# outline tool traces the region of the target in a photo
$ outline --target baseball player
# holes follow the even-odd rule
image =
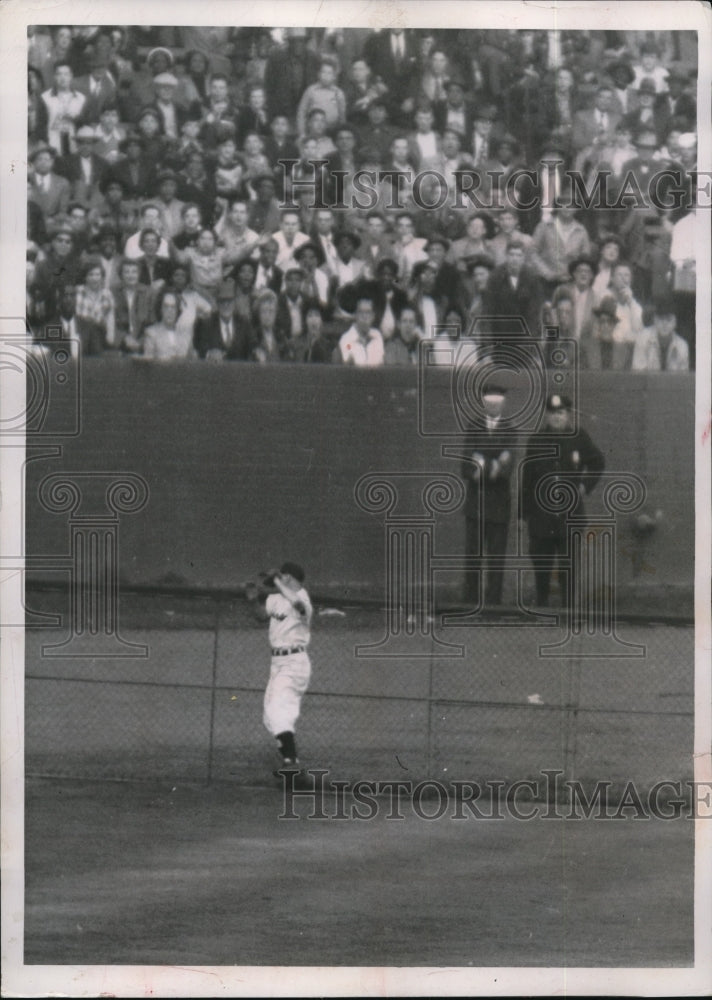
[[[303,585],[305,577],[304,570],[297,563],[285,562],[278,573],[264,574],[263,581],[266,587],[273,586],[274,592],[266,594],[254,584],[248,584],[244,590],[249,601],[264,599],[264,607],[259,607],[258,616],[263,620],[269,620],[269,641],[271,649],[270,677],[265,691],[263,720],[266,728],[278,740],[278,751],[281,757],[281,768],[273,773],[279,777],[284,769],[300,771],[295,738],[295,725],[300,712],[301,699],[308,687],[311,671],[311,666],[307,650],[310,640],[310,627],[313,611],[309,596]]]

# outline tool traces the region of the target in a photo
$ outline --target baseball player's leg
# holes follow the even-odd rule
[[[264,712],[263,719],[265,727],[278,741],[280,752],[285,761],[294,762],[298,759],[294,733],[301,706],[301,699],[308,686],[310,671],[309,661],[305,654],[296,654],[273,668],[264,698]]]

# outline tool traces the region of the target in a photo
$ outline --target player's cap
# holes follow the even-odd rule
[[[571,409],[572,404],[570,398],[567,396],[555,393],[548,396],[546,406],[547,411],[554,412]]]
[[[153,82],[157,85],[163,85],[178,86],[178,80],[175,75],[169,72],[164,72],[155,76]]]
[[[305,576],[304,569],[299,564],[288,561],[282,564],[280,571],[282,574],[286,574],[292,576],[300,583],[304,582]]]

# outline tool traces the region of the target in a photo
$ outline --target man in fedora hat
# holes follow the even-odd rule
[[[536,591],[536,605],[541,608],[548,607],[553,568],[557,570],[561,606],[570,608],[583,581],[576,579],[570,568],[564,572],[563,558],[568,552],[566,513],[550,510],[554,505],[545,501],[559,481],[571,484],[579,496],[575,512],[577,518],[584,515],[583,498],[591,492],[605,468],[604,455],[583,428],[571,434],[572,402],[565,394],[553,393],[547,397],[543,427],[529,438],[522,474],[519,521],[527,525],[529,540],[529,553],[532,558]],[[548,453],[541,451],[546,444]]]
[[[682,66],[674,66],[669,69],[667,80],[668,91],[658,94],[655,101],[655,109],[663,111],[670,121],[674,119],[684,122],[686,130],[694,130],[696,126],[697,110],[695,97],[687,91],[691,80],[689,74]]]
[[[36,148],[30,155],[30,162],[33,168],[30,184],[29,199],[39,207],[46,222],[50,222],[58,216],[66,213],[71,194],[71,186],[67,179],[55,173],[54,169],[57,153],[50,145],[42,144]]]
[[[623,120],[635,135],[652,131],[656,139],[656,146],[662,146],[670,120],[670,113],[665,104],[658,101],[654,83],[648,79],[643,79],[640,83],[637,93],[638,97],[638,106],[626,115]]]
[[[70,182],[74,199],[89,203],[94,201],[100,185],[109,168],[105,160],[98,156],[95,151],[97,142],[95,127],[85,124],[76,129],[75,139],[77,151],[57,160],[55,170]]]
[[[503,413],[507,391],[506,386],[490,379],[484,387],[482,397],[482,413],[469,427],[467,432],[474,435],[471,453],[462,461],[461,474],[466,483],[465,517],[466,521],[465,551],[466,555],[503,558],[506,552],[511,509],[511,478],[514,467],[511,451],[501,436],[507,425]],[[465,572],[465,601],[479,608],[483,590],[487,607],[502,604],[504,572],[501,566],[486,567],[484,574],[486,583],[482,588],[483,570],[471,568]]]
[[[178,140],[182,123],[186,115],[186,111],[176,102],[175,97],[178,84],[178,78],[171,72],[164,72],[155,76],[153,82],[155,94],[155,98],[152,105],[159,114],[163,134],[172,140]]]
[[[249,358],[252,346],[249,328],[242,317],[238,316],[235,311],[236,288],[233,279],[227,279],[219,285],[216,293],[217,307],[208,317],[198,318],[195,325],[194,346],[200,358],[210,360],[245,360]]]
[[[76,78],[74,86],[76,90],[84,95],[86,100],[80,116],[80,122],[94,125],[99,119],[102,112],[106,106],[115,102],[117,97],[117,85],[109,69],[108,60],[100,54],[95,54],[91,59],[89,73]]]

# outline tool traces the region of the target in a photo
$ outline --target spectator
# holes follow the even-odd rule
[[[140,265],[138,261],[123,258],[119,271],[119,284],[113,291],[114,318],[115,324],[114,345],[127,353],[136,354],[141,353],[143,332],[150,323],[152,318],[152,297],[150,289],[139,281],[140,273]]]
[[[212,361],[218,360],[248,360],[252,347],[250,329],[244,318],[235,311],[235,300],[236,290],[234,281],[230,279],[221,283],[216,294],[217,309],[198,319],[195,327],[194,342],[195,350],[200,358]]]
[[[622,366],[627,371],[630,367],[633,347],[642,329],[643,310],[641,305],[634,296],[632,288],[632,267],[624,261],[620,261],[613,267],[611,282],[612,293],[615,299],[618,315],[618,322],[614,331],[614,341],[621,346]]]
[[[381,366],[384,362],[384,346],[381,332],[373,326],[374,318],[374,308],[372,300],[367,298],[359,298],[356,305],[354,322],[340,338],[336,354],[336,358],[343,363],[363,367]]]
[[[197,321],[210,315],[212,306],[207,299],[189,285],[190,274],[188,265],[176,263],[173,267],[170,277],[170,287],[177,295],[179,311],[179,316],[176,326],[179,333],[193,337]]]
[[[64,224],[57,229],[52,238],[49,249],[42,260],[37,265],[35,275],[35,283],[38,297],[44,305],[45,315],[52,315],[58,309],[63,290],[67,286],[77,286],[80,268],[78,256],[74,251],[74,233],[68,225]]]
[[[109,69],[108,58],[95,54],[90,61],[90,73],[77,78],[74,85],[76,90],[85,96],[85,102],[80,117],[81,121],[90,124],[96,123],[107,106],[114,105],[117,97],[117,87],[116,82]]]
[[[257,248],[260,238],[259,234],[248,227],[248,204],[246,200],[241,198],[236,198],[231,201],[229,206],[215,226],[215,234],[232,259],[238,261],[251,255]]]
[[[140,254],[138,258],[129,258],[138,260],[139,266],[140,282],[150,287],[155,291],[160,291],[170,274],[171,266],[168,258],[159,256],[161,238],[157,230],[146,228],[141,231],[139,239],[139,248]]]
[[[442,295],[438,296],[436,290],[437,267],[431,260],[427,259],[416,264],[413,269],[410,282],[409,301],[416,309],[422,320],[422,327],[426,339],[437,337],[437,330],[443,321],[447,304]]]
[[[126,137],[126,131],[120,124],[118,105],[114,103],[107,103],[100,112],[98,124],[95,128],[95,134],[94,153],[111,166],[119,162],[121,150],[121,144]]]
[[[276,239],[268,239],[260,245],[260,256],[255,279],[255,290],[259,291],[263,288],[269,288],[277,294],[281,291],[283,279],[283,273],[276,263],[279,248]]]
[[[348,77],[344,87],[344,93],[349,119],[356,124],[361,124],[367,121],[368,111],[374,101],[382,99],[387,93],[387,87],[379,77],[373,73],[365,59],[360,58],[353,61],[350,67]]]
[[[591,242],[585,227],[576,219],[577,209],[571,197],[572,193],[570,189],[558,198],[554,205],[552,219],[540,221],[534,232],[532,246],[532,264],[537,273],[551,291],[557,284],[566,280],[570,262],[577,258],[591,255]]]
[[[29,199],[38,205],[46,222],[50,222],[58,216],[66,214],[71,194],[70,182],[53,171],[56,158],[56,151],[51,146],[40,146],[33,151],[30,156],[30,162],[33,168],[32,179],[30,183]]]
[[[192,203],[182,204],[181,213],[181,222],[179,230],[172,236],[172,240],[174,248],[180,251],[184,250],[189,246],[196,247],[200,234],[203,228],[201,211],[199,205]]]
[[[49,145],[60,155],[65,156],[76,150],[74,139],[77,122],[81,115],[86,101],[86,97],[74,88],[72,67],[65,61],[58,61],[54,66],[53,86],[41,95],[47,111],[48,121],[47,132]]]
[[[128,238],[124,250],[124,256],[133,259],[140,257],[142,252],[140,243],[142,234],[148,228],[158,234],[160,240],[157,255],[167,260],[170,255],[168,243],[161,235],[162,225],[162,213],[160,208],[155,202],[148,202],[143,205],[140,216],[140,228]]]
[[[363,261],[354,256],[361,246],[361,239],[355,232],[345,231],[338,234],[336,238],[336,252],[332,267],[332,271],[335,287],[339,288],[357,281],[364,275],[365,266]]]
[[[466,235],[452,244],[448,252],[448,260],[457,267],[460,272],[464,273],[467,268],[467,259],[476,256],[489,256],[491,252],[491,242],[495,236],[495,227],[493,219],[487,212],[475,212],[467,221]],[[500,256],[504,256],[500,250]]]
[[[119,285],[121,279],[120,270],[123,258],[119,252],[119,247],[121,240],[121,233],[110,225],[104,225],[96,235],[95,240],[98,251],[98,258],[101,263],[104,274],[104,287],[110,291]]]
[[[611,294],[611,287],[612,269],[621,257],[621,240],[617,235],[609,233],[603,236],[600,243],[598,269],[592,285],[596,304],[600,304],[604,296]]]
[[[396,240],[392,248],[392,254],[398,264],[399,270],[399,279],[402,286],[407,285],[414,267],[417,263],[427,260],[427,254],[425,250],[426,240],[415,235],[415,223],[413,214],[404,212],[398,215],[396,223]]]
[[[522,232],[519,227],[519,221],[516,210],[512,207],[506,205],[497,213],[496,222],[497,232],[487,241],[486,252],[492,255],[495,265],[499,266],[505,261],[507,248],[510,240],[515,236],[525,249],[525,259],[527,263],[531,255],[532,237]]]
[[[172,240],[183,228],[183,215],[184,203],[176,197],[178,186],[178,177],[171,168],[161,170],[157,177],[157,205],[161,212],[161,230],[167,240]]]
[[[419,107],[415,112],[414,118],[415,130],[409,133],[408,140],[408,154],[411,161],[416,168],[423,171],[434,168],[442,158],[442,148],[440,135],[433,130],[434,118],[432,108],[428,105]]]
[[[463,145],[468,142],[473,133],[474,127],[474,113],[471,104],[467,101],[463,82],[459,79],[452,77],[444,84],[445,94],[445,99],[437,103],[434,108],[435,121],[433,126],[444,136],[445,129],[455,131],[459,135]]]
[[[675,332],[676,322],[675,307],[671,298],[657,300],[654,310],[653,326],[644,328],[638,336],[634,348],[631,369],[641,371],[656,371],[687,372],[689,368],[689,355],[687,342]]]
[[[593,290],[594,268],[592,261],[587,256],[572,260],[569,266],[570,282],[560,285],[554,292],[552,303],[555,308],[562,297],[570,299],[572,311],[570,333],[565,335],[576,340],[579,346],[579,363],[582,369],[601,367],[591,355],[597,349],[593,342],[593,311],[596,304],[596,298]]]
[[[278,318],[279,326],[286,331],[287,338],[295,339],[302,335],[303,329],[303,322],[304,308],[306,301],[302,290],[304,275],[303,269],[296,265],[291,265],[286,268],[284,276],[284,290],[278,296]]]
[[[367,149],[375,151],[382,163],[389,156],[394,138],[399,135],[399,131],[388,122],[388,112],[386,104],[382,99],[376,99],[370,103],[367,113],[367,121],[359,130],[359,146],[363,149]]]
[[[418,364],[419,355],[418,344],[423,337],[423,333],[418,324],[418,317],[416,308],[410,304],[406,304],[401,308],[395,329],[389,337],[384,337],[384,364],[389,366],[393,365],[410,366]]]
[[[324,329],[324,311],[319,303],[313,300],[306,300],[303,305],[302,333],[294,338],[290,338],[285,341],[284,354],[284,360],[300,363],[328,363],[334,350],[330,345]]]
[[[302,281],[302,294],[305,298],[318,301],[323,310],[329,303],[329,278],[324,268],[325,260],[325,255],[319,243],[308,241],[300,246],[294,253],[294,258],[304,273]]]
[[[298,104],[296,116],[297,130],[299,135],[305,135],[308,116],[315,109],[321,110],[324,114],[327,129],[332,129],[337,125],[344,122],[346,114],[346,100],[343,90],[336,85],[337,71],[336,61],[328,57],[322,57],[318,72],[317,82],[308,86],[304,91]]]
[[[104,272],[101,262],[95,258],[91,258],[85,267],[83,283],[77,287],[74,314],[82,346],[82,353],[86,355],[101,354],[105,347],[115,346],[115,321],[113,296],[104,286]]]
[[[47,144],[48,112],[47,106],[42,99],[42,93],[44,86],[42,77],[38,69],[29,65],[28,72],[28,145]]]
[[[198,151],[192,151],[186,157],[184,170],[178,174],[179,181],[177,195],[183,203],[194,202],[199,206],[203,220],[207,225],[213,222],[217,192],[214,180],[206,170],[205,159],[202,153]]]
[[[272,363],[281,361],[286,348],[286,331],[278,324],[278,303],[276,294],[268,289],[263,289],[258,295],[255,308],[255,319],[252,354],[252,359],[260,363]]]
[[[243,108],[238,119],[238,139],[243,144],[245,139],[251,132],[265,139],[270,133],[265,91],[262,86],[256,86],[249,89],[247,107]]]
[[[136,133],[130,133],[119,145],[120,151],[125,155],[124,159],[118,161],[111,169],[111,175],[123,184],[126,197],[130,199],[145,198],[153,188],[154,166],[155,161],[151,161],[146,154],[146,142],[143,136]]]
[[[467,336],[475,334],[474,326],[476,321],[481,317],[486,316],[487,308],[487,292],[490,276],[495,264],[494,260],[486,255],[475,255],[467,260],[469,300],[466,313],[465,330]]]
[[[193,359],[195,353],[190,335],[184,330],[179,330],[177,325],[180,314],[176,292],[167,289],[162,292],[158,303],[160,320],[146,328],[143,343],[143,358],[166,361]]]
[[[308,236],[299,229],[300,221],[298,212],[288,209],[282,212],[280,228],[274,235],[278,247],[277,264],[283,271],[288,266],[296,262],[295,253],[298,248],[309,241]]]
[[[485,313],[493,317],[521,317],[525,323],[532,338],[539,338],[541,331],[541,312],[544,296],[541,282],[534,270],[525,264],[525,248],[518,239],[512,238],[508,246],[505,264],[493,270],[488,283],[485,299]]]

